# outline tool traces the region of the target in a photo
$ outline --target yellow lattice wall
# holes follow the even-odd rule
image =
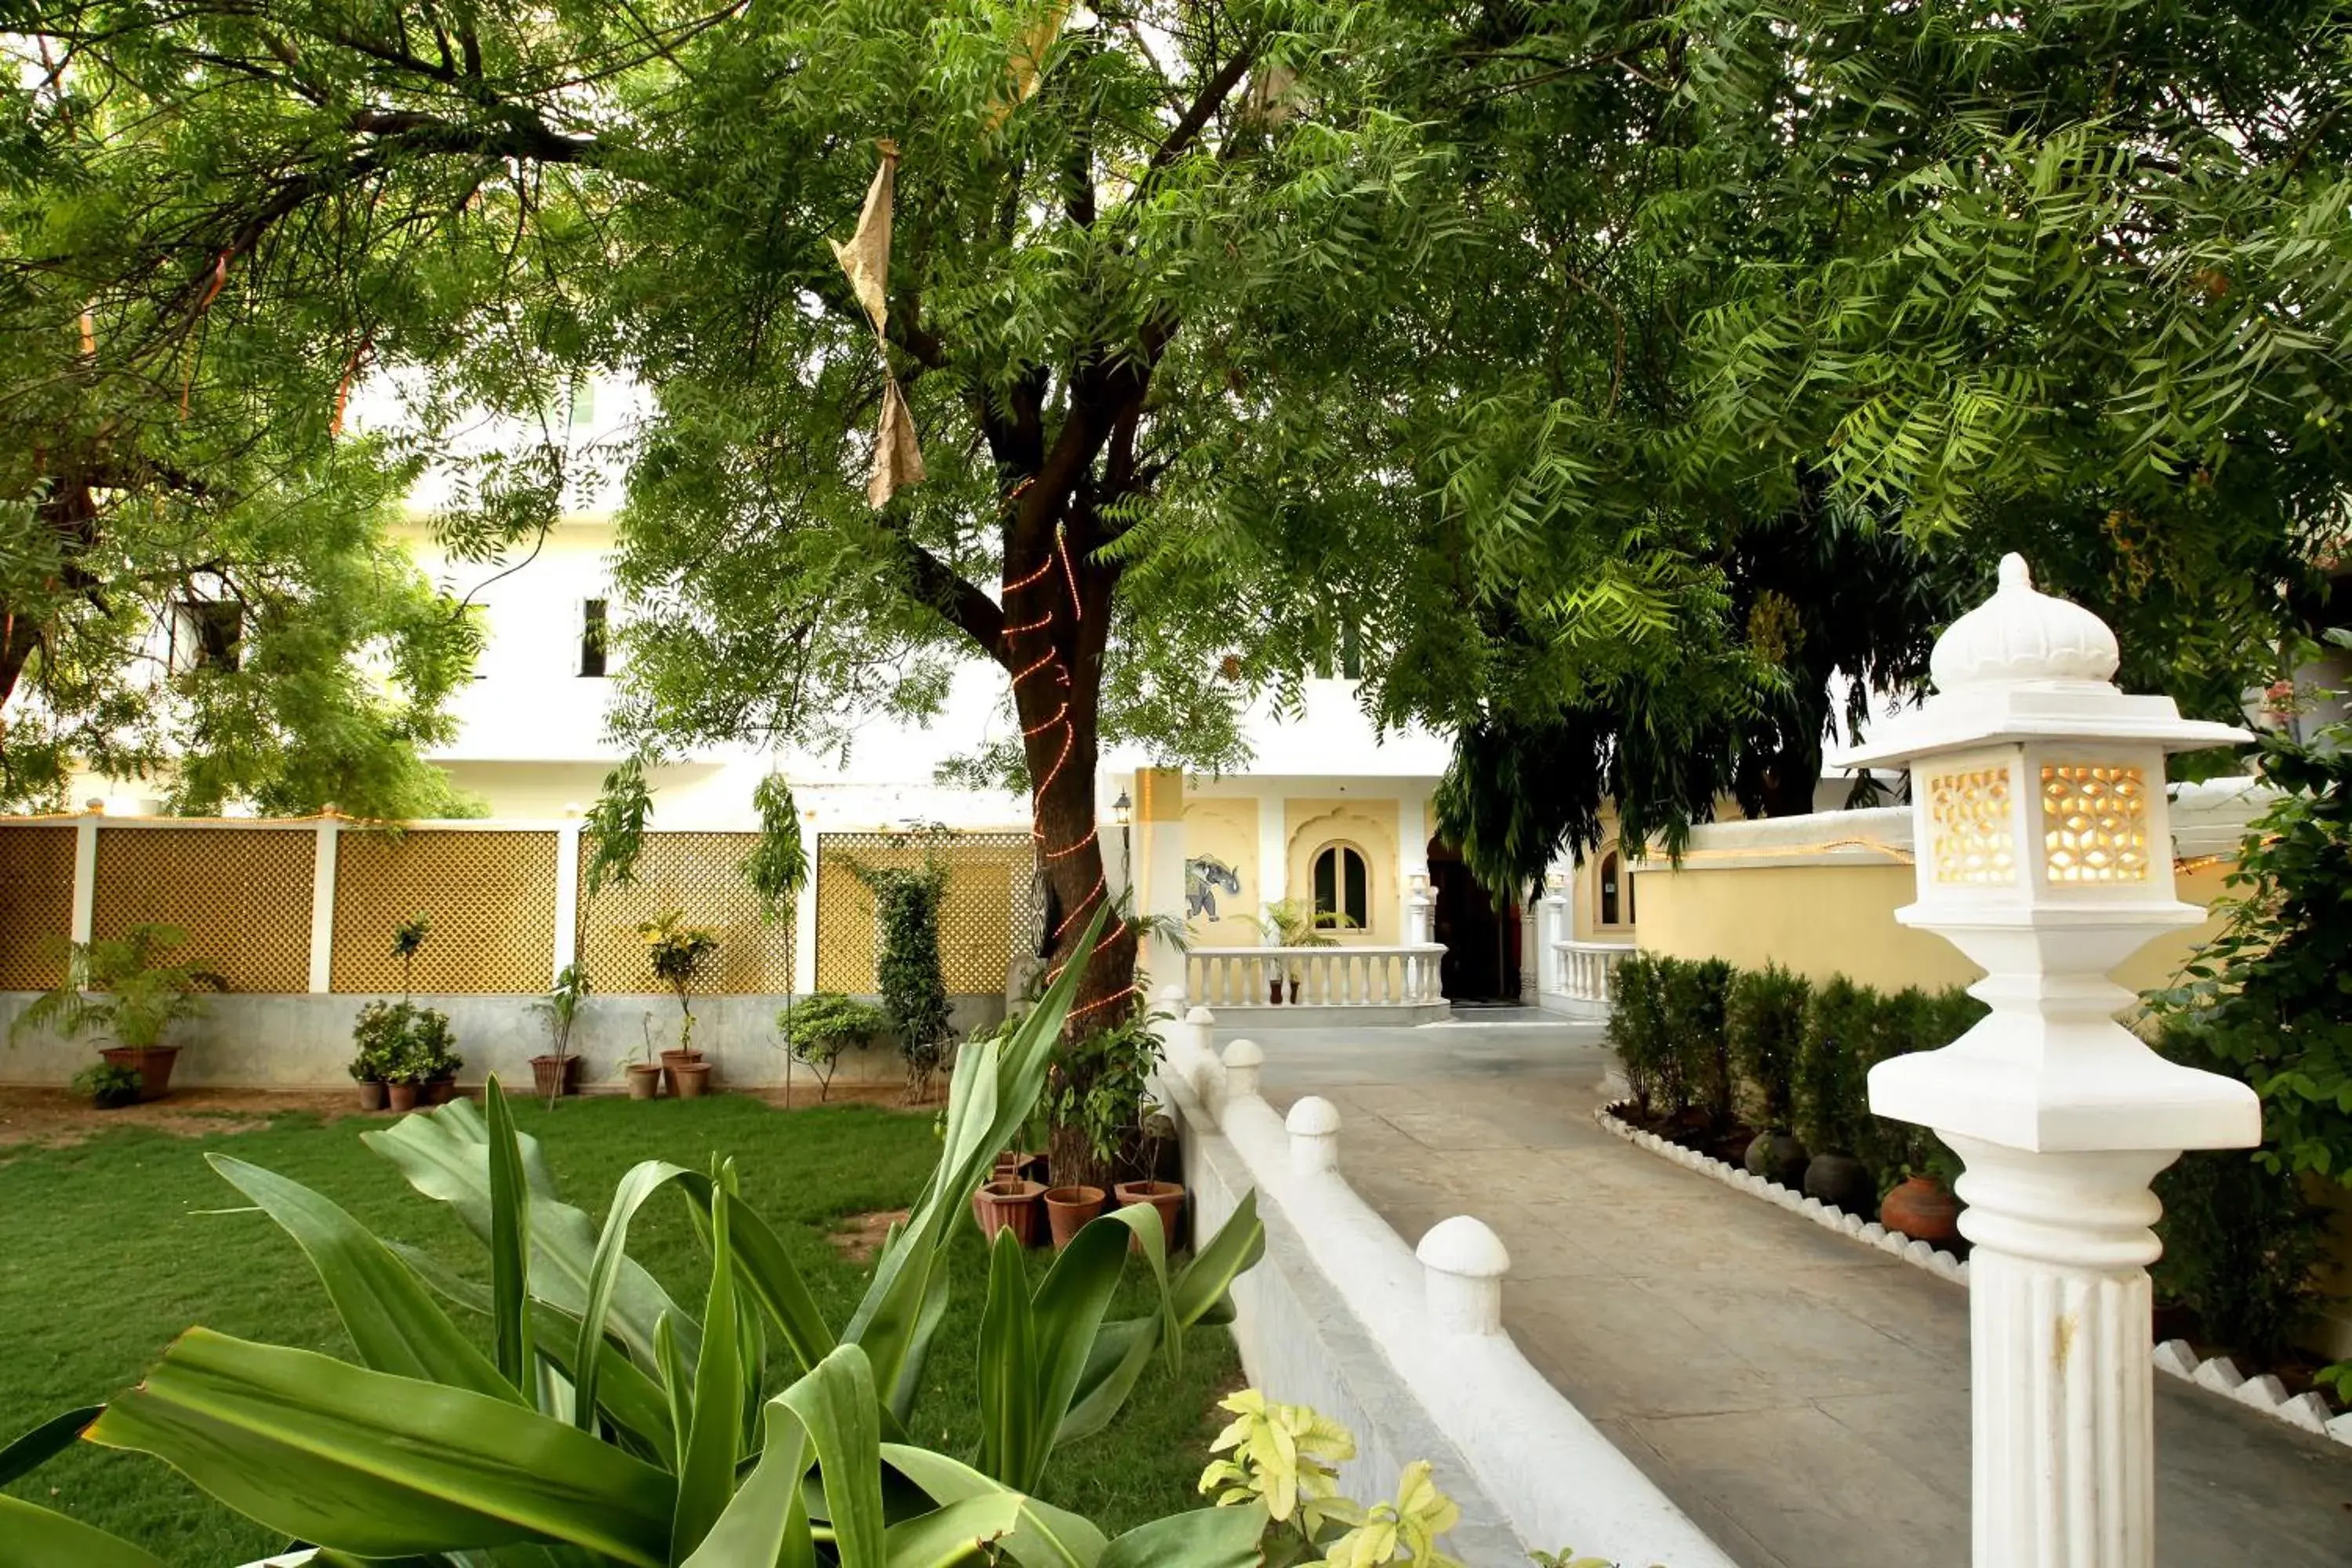
[[[0,828],[0,990],[38,990],[50,988],[62,978],[64,965],[57,946],[71,930],[76,829],[70,826],[39,826]]]
[[[607,992],[653,991],[663,987],[652,973],[635,925],[672,910],[681,910],[688,923],[714,931],[720,946],[706,963],[697,991],[715,994],[782,994],[792,988],[793,946],[790,910],[782,910],[773,925],[763,921],[756,898],[745,884],[739,868],[759,841],[755,833],[673,831],[647,834],[632,884],[602,889],[592,900],[585,892],[589,847],[582,846],[577,949],[594,988]]]
[[[877,929],[874,895],[855,874],[855,865],[875,869],[918,867],[933,855],[948,868],[940,911],[941,959],[950,993],[1001,994],[1015,951],[1034,952],[1038,939],[1038,918],[1033,895],[1034,844],[1027,834],[1002,833],[915,838],[888,835],[826,835],[819,837],[815,984],[822,989],[869,994],[876,989]]]
[[[414,988],[420,993],[518,993],[544,991],[551,979],[558,837],[554,832],[423,829],[399,834],[346,829],[339,837],[331,985],[336,992],[398,992],[402,984],[400,966],[390,952],[394,931],[404,921],[423,912],[432,929],[415,963]]]
[[[98,833],[92,933],[99,941],[120,937],[132,925],[157,921],[184,929],[188,942],[172,956],[174,962],[198,963],[223,974],[234,992],[300,993],[308,990],[317,839],[314,830],[257,828],[160,828],[100,826]]]

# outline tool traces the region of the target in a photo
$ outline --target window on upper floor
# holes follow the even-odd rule
[[[175,671],[205,667],[233,673],[240,668],[244,605],[233,600],[190,599],[175,602],[172,616],[170,666]]]
[[[1369,923],[1369,879],[1367,863],[1361,852],[1348,845],[1330,845],[1318,851],[1312,861],[1312,883],[1315,916],[1318,926],[1363,930]]]
[[[609,623],[607,600],[600,597],[583,601],[583,616],[577,674],[584,678],[604,678],[607,675]]]

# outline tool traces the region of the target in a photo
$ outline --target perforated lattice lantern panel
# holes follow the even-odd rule
[[[672,831],[647,834],[632,882],[588,895],[586,871],[593,851],[582,844],[577,950],[593,987],[605,992],[650,992],[666,988],[651,971],[646,945],[635,928],[672,910],[681,910],[686,923],[711,930],[719,940],[719,951],[705,959],[694,990],[700,994],[782,994],[791,988],[793,944],[791,909],[780,910],[773,924],[763,920],[757,898],[745,883],[740,868],[759,842],[757,833]]]
[[[940,910],[940,948],[946,984],[950,993],[1000,994],[1005,990],[1014,955],[1034,953],[1042,934],[1042,912],[1034,889],[1034,840],[1027,833],[962,833],[948,837],[832,833],[819,837],[815,982],[820,989],[870,994],[877,989],[877,925],[874,896],[855,869],[914,868],[935,858],[947,872]]]
[[[101,826],[98,832],[92,932],[99,941],[118,938],[135,924],[162,923],[181,927],[189,939],[168,961],[197,963],[222,973],[234,992],[302,993],[308,989],[318,835],[313,828],[163,828]]]
[[[2149,873],[2147,784],[2142,769],[2119,764],[2045,764],[2041,771],[2047,879],[2053,883],[2107,883],[2147,880]]]
[[[1928,781],[1936,879],[1942,884],[2000,885],[2014,882],[2016,866],[2009,776],[2005,769],[1989,768],[1934,775]]]
[[[413,968],[417,993],[525,993],[544,991],[551,982],[558,835],[534,831],[422,829],[400,833],[345,830],[339,838],[331,984],[335,992],[396,993],[402,989],[402,969],[391,948],[396,929],[414,915],[424,914],[431,929]]]
[[[60,982],[65,967],[59,945],[71,931],[76,830],[70,826],[8,826],[0,831],[0,990],[47,990]]]

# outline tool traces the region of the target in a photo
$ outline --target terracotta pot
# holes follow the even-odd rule
[[[1121,1207],[1147,1203],[1156,1210],[1160,1217],[1166,1251],[1172,1254],[1181,1246],[1181,1225],[1184,1209],[1185,1189],[1179,1184],[1152,1180],[1118,1183],[1114,1189],[1116,1199]],[[1135,1245],[1139,1250],[1140,1241],[1139,1237]]]
[[[1960,1240],[1958,1220],[1964,1206],[1944,1181],[1932,1175],[1914,1175],[1890,1190],[1878,1213],[1882,1225],[1915,1239],[1948,1247]]]
[[[103,1060],[110,1065],[134,1071],[140,1078],[138,1098],[142,1102],[162,1100],[168,1094],[170,1079],[180,1047],[175,1046],[158,1046],[148,1047],[103,1047],[100,1052]]]
[[[433,1106],[446,1104],[457,1097],[457,1085],[455,1074],[451,1073],[429,1080],[423,1086],[422,1103]]]
[[[694,1059],[681,1059],[668,1068],[674,1092],[678,1099],[695,1099],[703,1097],[708,1089],[711,1071],[710,1064],[698,1058]]]
[[[1794,1135],[1782,1130],[1760,1132],[1748,1144],[1743,1162],[1748,1173],[1792,1189],[1801,1185],[1809,1159],[1808,1152]]]
[[[1270,1005],[1280,1005],[1283,1001],[1283,982],[1277,977],[1269,982]]]
[[[661,1086],[664,1074],[660,1067],[649,1064],[630,1064],[625,1070],[629,1099],[639,1100],[649,1100],[655,1099]]]
[[[1826,1205],[1865,1217],[1873,1213],[1876,1189],[1870,1173],[1858,1160],[1841,1152],[1825,1152],[1814,1155],[1807,1164],[1802,1181],[1803,1195],[1815,1198]]]
[[[1066,1247],[1083,1227],[1103,1213],[1107,1197],[1101,1188],[1087,1185],[1074,1185],[1045,1189],[1043,1200],[1047,1212],[1054,1246],[1058,1249]]]
[[[1301,980],[1293,976],[1288,983],[1288,1000],[1291,1005],[1298,1005],[1300,1000]]]
[[[386,1104],[386,1087],[381,1080],[362,1080],[357,1083],[358,1105],[363,1112],[381,1112]]]
[[[983,1237],[992,1245],[999,1231],[1010,1230],[1020,1247],[1034,1246],[1039,1200],[1046,1190],[1038,1183],[1014,1178],[1003,1178],[984,1184],[975,1194],[972,1205]]]
[[[700,1061],[703,1054],[698,1050],[667,1049],[661,1052],[661,1069],[665,1091],[674,1095],[678,1093],[675,1073],[676,1065],[683,1061]]]
[[[572,1054],[559,1058],[551,1054],[531,1058],[536,1096],[541,1100],[575,1093],[580,1058]]]
[[[406,1113],[416,1109],[419,1097],[419,1085],[395,1082],[385,1085],[387,1108],[394,1113]]]

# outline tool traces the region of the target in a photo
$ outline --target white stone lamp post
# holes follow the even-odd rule
[[[1958,1186],[1972,1250],[1973,1561],[1977,1568],[2153,1568],[2153,1422],[2148,1264],[2159,1255],[2150,1181],[2185,1149],[2250,1146],[2260,1141],[2259,1103],[2244,1084],[2166,1061],[2113,1017],[2132,997],[2105,975],[2155,935],[2201,921],[2204,911],[2176,899],[2162,761],[2166,752],[2246,742],[2242,730],[2182,720],[2169,698],[2125,695],[2111,681],[2119,659],[2113,633],[2088,610],[2033,591],[2023,559],[2007,555],[1996,595],[1950,626],[1931,655],[1935,696],[1833,762],[1910,768],[1918,897],[1896,919],[1945,937],[1989,972],[1971,990],[1992,1011],[1952,1046],[1882,1062],[1869,1073],[1870,1106],[1878,1115],[1930,1127],[1966,1163]]]

